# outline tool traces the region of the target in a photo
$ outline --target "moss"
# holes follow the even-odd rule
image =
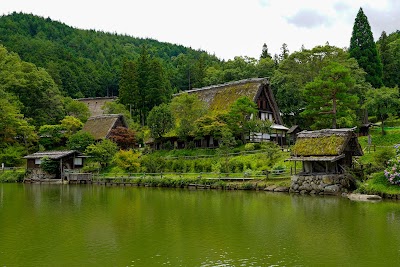
[[[246,96],[251,99],[253,99],[257,93],[260,86],[260,82],[256,81],[254,82],[250,82],[231,85],[227,85],[210,89],[208,90],[204,90],[196,92],[199,98],[200,99],[208,103],[209,110],[214,111],[226,111],[239,97]]]
[[[347,137],[333,135],[329,136],[310,138],[302,138],[297,140],[295,145],[292,150],[292,155],[307,156],[331,156],[339,154],[345,142],[346,138]]]

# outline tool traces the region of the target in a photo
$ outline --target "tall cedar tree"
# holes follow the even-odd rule
[[[364,13],[362,8],[360,8],[356,17],[350,42],[350,46],[349,51],[351,57],[355,58],[360,66],[367,72],[366,79],[373,87],[378,88],[382,85],[382,66],[373,37],[368,19]]]
[[[134,61],[128,61],[124,63],[121,75],[120,88],[120,93],[119,97],[122,104],[126,105],[133,113],[133,117],[138,119],[143,125],[149,112],[154,106],[159,105],[169,99],[171,93],[170,86],[162,66],[158,59],[152,58],[148,52],[147,47],[143,45],[139,58]]]

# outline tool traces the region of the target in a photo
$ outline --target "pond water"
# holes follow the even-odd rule
[[[398,266],[400,262],[400,202],[383,201],[378,203],[352,202],[342,197],[317,197],[250,191],[232,191],[121,187],[108,187],[96,185],[48,185],[0,184],[0,266],[292,266]]]

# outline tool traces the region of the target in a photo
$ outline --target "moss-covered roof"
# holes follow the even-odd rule
[[[296,143],[292,149],[291,155],[295,157],[324,156],[338,156],[344,153],[345,150],[352,151],[352,155],[362,155],[362,150],[352,129],[323,129],[325,130],[313,131],[303,131],[298,134]]]
[[[115,127],[119,119],[124,127],[128,127],[123,117],[123,115],[119,114],[106,114],[108,115],[94,116],[90,117],[83,127],[82,131],[84,131],[89,133],[96,139],[94,140],[99,140],[104,139],[108,137],[112,129],[115,128]]]

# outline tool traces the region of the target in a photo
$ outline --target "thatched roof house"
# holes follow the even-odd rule
[[[240,97],[245,96],[254,101],[258,105],[259,111],[259,115],[261,119],[268,119],[277,124],[283,124],[276,101],[271,89],[269,80],[266,78],[251,78],[253,79],[248,79],[200,88],[185,91],[184,93],[195,94],[199,97],[199,99],[205,102],[210,111],[227,111],[233,103]],[[183,93],[179,93],[178,95]]]
[[[283,123],[281,116],[268,79],[266,78],[251,78],[253,79],[248,79],[200,88],[186,91],[182,93],[196,94],[200,100],[205,102],[209,110],[214,111],[228,111],[232,104],[239,98],[245,96],[252,100],[257,104],[258,110],[258,117],[262,120],[268,120],[273,123],[272,132],[271,134],[264,134],[258,133],[252,134],[253,141],[263,141],[272,140],[282,144],[286,143],[285,140],[285,134],[288,129],[282,125]],[[175,95],[180,95],[181,93]]]
[[[362,156],[363,152],[356,135],[353,129],[322,129],[324,130],[312,131],[303,131],[297,134],[297,140],[291,152],[291,157],[289,160],[303,162],[303,171],[307,173],[323,172],[330,173],[340,173],[352,166],[352,156]]]
[[[114,129],[117,127],[124,127],[128,128],[128,125],[124,118],[124,116],[120,114],[107,114],[103,115],[95,116],[90,117],[81,130],[91,134],[96,140],[100,140],[104,139],[109,138],[112,129]]]

